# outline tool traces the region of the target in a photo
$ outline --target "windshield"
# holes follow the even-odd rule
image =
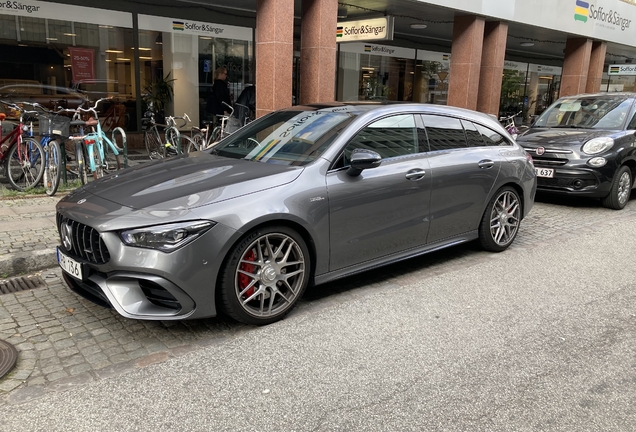
[[[596,96],[567,97],[559,100],[542,114],[534,126],[539,127],[587,128],[598,129],[622,129],[633,101],[623,96],[607,94],[606,95]]]
[[[212,153],[231,158],[298,166],[305,165],[320,157],[341,131],[355,118],[356,114],[348,111],[351,107],[340,107],[313,111],[282,111],[276,112],[255,121],[221,141],[212,148]]]

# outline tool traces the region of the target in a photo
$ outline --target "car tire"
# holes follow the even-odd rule
[[[633,184],[632,172],[628,166],[622,165],[616,173],[613,180],[609,195],[602,199],[602,204],[604,207],[616,210],[620,210],[624,208],[629,200],[630,195]]]
[[[500,252],[508,248],[515,239],[518,232],[521,220],[521,201],[517,191],[513,188],[509,186],[505,186],[497,191],[489,202],[483,215],[479,228],[479,241],[482,247],[486,250],[494,252]]]
[[[223,311],[232,318],[243,323],[253,325],[265,325],[278,321],[291,311],[303,294],[308,284],[311,272],[311,258],[305,242],[297,232],[285,226],[269,226],[255,229],[233,246],[227,257],[221,270],[220,287],[220,298]]]

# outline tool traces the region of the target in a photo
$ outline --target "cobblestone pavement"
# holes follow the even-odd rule
[[[46,287],[0,295],[0,338],[14,344],[20,353],[16,367],[0,381],[0,405],[25,403],[44,394],[120,374],[191,352],[252,329],[221,317],[205,320],[174,322],[137,321],[124,318],[113,311],[93,304],[71,292],[62,281],[60,268],[51,268],[33,275],[45,281]],[[473,243],[430,254],[308,290],[293,314],[308,314],[349,297],[364,296],[366,287],[389,283],[402,286],[443,273],[468,267],[487,260],[496,259],[497,255],[480,251]],[[593,231],[598,224],[615,224],[636,219],[636,198],[622,212],[601,208],[597,201],[555,199],[538,201],[527,218],[523,221],[521,230],[510,251],[532,248],[540,253],[541,249],[570,236],[580,236]],[[44,219],[54,218],[53,210],[49,210],[51,198],[37,199],[0,201],[0,212],[9,205],[23,209],[24,222],[16,225],[15,236],[2,240],[2,252],[54,247],[58,243],[54,227],[26,229],[28,219],[39,219],[38,206],[44,211]]]

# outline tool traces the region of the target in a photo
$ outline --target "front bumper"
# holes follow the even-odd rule
[[[577,155],[570,152],[566,155],[556,155],[536,156],[535,149],[525,148],[532,155],[535,168],[549,168],[554,170],[554,176],[550,178],[537,176],[537,191],[542,192],[560,193],[570,195],[602,198],[609,194],[615,172],[617,168],[615,160],[609,159],[604,167],[596,168],[587,165],[587,161],[594,156]]]
[[[99,305],[113,308],[121,315],[128,318],[151,320],[173,320],[214,317],[217,313],[215,301],[216,282],[226,251],[226,246],[236,231],[222,225],[217,224],[197,239],[172,253],[164,253],[156,250],[131,247],[123,244],[115,232],[101,232],[100,236],[111,258],[105,263],[96,263],[78,256],[73,256],[61,245],[60,250],[81,264],[83,277],[82,281],[63,271],[65,282],[73,291]]]

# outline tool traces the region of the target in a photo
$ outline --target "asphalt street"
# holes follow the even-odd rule
[[[282,322],[259,328],[237,325],[221,318],[206,321],[208,328],[194,348],[154,354],[119,372],[78,383],[50,384],[36,397],[5,401],[0,410],[0,431],[137,430],[178,431],[337,431],[633,431],[636,424],[636,346],[635,275],[636,201],[632,200],[623,212],[597,208],[595,203],[573,203],[538,202],[514,247],[501,254],[484,253],[469,245],[422,257],[342,281],[311,289],[297,309]]]

